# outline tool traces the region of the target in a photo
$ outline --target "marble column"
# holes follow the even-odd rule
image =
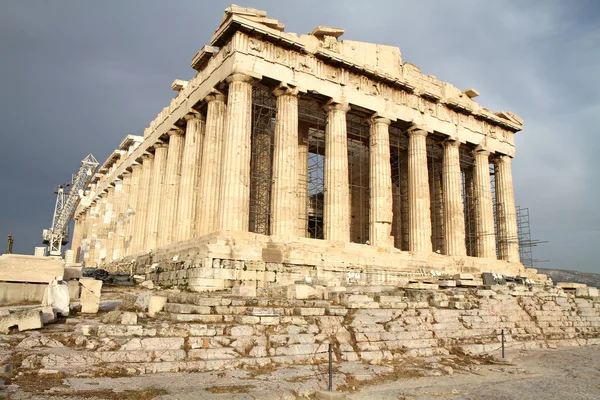
[[[131,190],[130,191],[131,181],[131,172],[126,169],[123,173],[121,185],[121,191],[117,205],[117,218],[115,240],[114,250],[113,255],[114,259],[118,259],[124,256],[124,245],[125,229],[127,217],[128,202]]]
[[[103,215],[102,220],[102,240],[100,253],[99,258],[103,264],[109,262],[108,254],[112,246],[112,240],[114,237],[114,233],[111,228],[112,228],[113,211],[114,189],[114,182],[111,182],[109,186],[106,189],[106,195]]]
[[[498,233],[500,246],[499,253],[501,259],[512,262],[520,262],[517,222],[511,163],[513,159],[509,156],[501,155],[495,159],[495,173],[496,181],[495,188],[496,192]]]
[[[106,263],[112,261],[113,257],[112,257],[115,245],[116,237],[117,209],[117,204],[119,193],[120,188],[121,187],[117,188],[117,183],[115,180],[110,188],[108,204],[107,211],[107,216],[106,216],[108,225],[107,228],[107,236],[106,249],[104,261]],[[120,181],[119,184],[120,187]]]
[[[179,129],[171,129],[168,133],[169,137],[166,166],[162,190],[162,198],[159,213],[158,246],[164,246],[174,242],[175,220],[177,213],[177,198],[180,180],[181,166],[181,160],[183,152],[183,146],[184,142],[183,131]]]
[[[160,210],[163,205],[163,181],[165,174],[167,159],[167,144],[160,142],[154,144],[154,160],[151,177],[148,204],[146,234],[144,245],[144,249],[155,249],[158,245],[158,234],[159,230]]]
[[[388,118],[374,117],[369,120],[370,125],[369,150],[369,184],[370,192],[369,233],[369,244],[376,247],[394,247],[393,238],[391,232],[393,215],[392,182],[390,156],[389,126],[391,122]]]
[[[183,154],[181,168],[181,178],[179,187],[176,225],[176,241],[184,241],[192,238],[195,227],[195,216],[197,204],[197,192],[201,161],[202,149],[205,132],[205,120],[203,116],[197,113],[186,114],[186,125]]]
[[[349,242],[350,238],[350,208],[349,203],[350,195],[349,188],[347,132],[346,115],[350,108],[347,103],[330,103],[324,108],[328,112],[325,136],[325,166],[324,177],[325,181],[324,206],[324,240],[334,241]]]
[[[74,262],[80,262],[80,251],[83,234],[83,228],[84,214],[82,213],[75,216],[74,221],[74,225],[71,243],[71,248],[74,253]]]
[[[135,220],[137,211],[136,209],[142,171],[142,165],[137,162],[131,166],[132,171],[131,176],[130,191],[127,202],[126,221],[125,227],[124,248],[124,255],[130,255],[134,253],[135,249],[133,248],[134,240],[133,236],[134,234]]]
[[[221,179],[223,140],[226,113],[225,96],[219,92],[215,90],[204,99],[207,104],[207,111],[204,141],[202,146],[201,163],[199,178],[197,201],[195,216],[195,237],[199,237],[218,230],[218,217],[219,211]]]
[[[473,173],[476,208],[477,248],[477,256],[483,258],[496,259],[496,245],[494,227],[494,218],[489,165],[489,158],[490,152],[483,150],[477,150],[473,152],[474,160],[474,169]]]
[[[297,168],[298,146],[298,89],[280,86],[273,93],[277,99],[277,113],[275,125],[273,164],[272,202],[271,217],[271,235],[287,238],[291,238],[297,236],[298,209],[297,188],[298,174]]]
[[[408,160],[408,192],[409,222],[409,251],[416,253],[428,253],[432,251],[431,232],[430,200],[429,179],[428,175],[427,158],[426,137],[429,132],[419,129],[413,129],[408,132],[409,137]]]
[[[134,254],[147,250],[144,246],[146,232],[148,209],[148,201],[150,190],[150,185],[154,161],[154,156],[146,153],[142,157],[142,170],[139,184],[135,210],[136,210],[134,225],[133,244],[132,249]]]
[[[222,231],[248,231],[249,222],[250,170],[251,148],[252,112],[252,83],[255,79],[242,74],[234,74],[226,79],[229,86],[224,135],[220,188],[219,219],[218,228]]]
[[[444,142],[444,152],[442,172],[443,200],[444,254],[454,256],[466,256],[464,207],[462,195],[462,183],[459,150],[460,142],[453,140],[448,140]]]
[[[96,246],[97,238],[98,219],[99,213],[100,202],[100,198],[98,195],[90,204],[88,221],[89,227],[87,239],[88,243],[88,252],[86,262],[86,266],[92,268],[97,266],[96,250],[100,246]]]
[[[308,233],[308,156],[309,151],[308,146],[308,142],[309,128],[308,124],[299,121],[298,130],[298,150],[296,163],[297,171],[297,201],[298,205],[297,212],[297,237],[307,237]]]

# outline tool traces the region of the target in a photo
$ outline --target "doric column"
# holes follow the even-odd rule
[[[427,163],[427,154],[426,141],[427,131],[419,129],[413,129],[408,132],[409,137],[408,160],[408,192],[409,222],[409,251],[417,253],[427,253],[432,251],[431,234],[430,200],[429,181]]]
[[[277,98],[277,113],[275,125],[275,131],[273,161],[273,183],[272,188],[271,235],[287,238],[295,237],[297,233],[298,212],[297,187],[298,126],[298,89],[280,85],[273,93]]]
[[[242,74],[235,74],[227,78],[229,85],[228,99],[225,124],[220,187],[219,222],[218,226],[220,231],[248,231],[249,219],[250,174],[252,114],[252,86],[253,78]]]
[[[201,157],[205,131],[205,120],[203,116],[197,113],[185,115],[186,123],[185,137],[181,168],[181,178],[179,186],[177,213],[175,228],[176,230],[176,241],[184,241],[192,238],[195,227],[195,213],[197,205],[197,187],[201,165]]]
[[[497,216],[498,230],[500,249],[500,259],[515,262],[520,262],[517,223],[511,163],[513,159],[509,156],[501,155],[495,159],[495,177],[496,181],[495,185],[497,206]]]
[[[99,257],[102,263],[107,263],[109,260],[108,254],[111,249],[114,236],[114,233],[112,229],[113,212],[114,190],[114,182],[111,182],[106,189],[106,195],[103,215],[102,220],[102,238],[101,249]]]
[[[298,130],[298,151],[296,163],[297,171],[297,197],[298,207],[297,211],[298,215],[297,220],[297,237],[306,237],[308,229],[308,179],[308,142],[309,128],[308,124],[299,121]]]
[[[350,194],[349,189],[347,136],[346,115],[350,108],[347,103],[330,103],[324,109],[328,112],[325,137],[325,167],[324,176],[325,180],[324,209],[324,236],[325,240],[348,242],[350,238],[350,208],[349,204]]]
[[[102,193],[99,193],[96,198],[92,204],[91,212],[92,214],[91,228],[90,245],[89,259],[90,263],[90,267],[98,267],[98,255],[101,248],[100,235],[101,222],[102,200]]]
[[[128,202],[131,191],[131,172],[126,169],[123,173],[119,198],[117,205],[117,218],[115,240],[113,255],[113,259],[118,259],[124,256],[124,251],[125,229],[127,218]]]
[[[84,214],[82,213],[75,216],[74,221],[74,225],[71,243],[71,248],[74,253],[74,262],[80,262],[80,251],[83,234],[83,226]]]
[[[132,253],[136,253],[145,251],[144,243],[146,235],[146,229],[147,223],[149,190],[154,162],[154,156],[146,153],[142,157],[142,169],[135,209],[136,211],[134,223],[134,228]]]
[[[174,241],[175,219],[177,215],[177,198],[180,180],[181,166],[184,139],[182,130],[178,129],[171,129],[168,133],[169,139],[165,172],[163,182],[163,186],[161,204],[159,214],[158,247],[172,243]]]
[[[198,187],[198,199],[196,207],[195,220],[195,237],[199,237],[217,230],[218,226],[219,201],[221,181],[220,176],[222,168],[222,163],[223,137],[226,113],[225,96],[215,90],[204,99],[207,104],[207,112],[205,133],[202,148],[201,163]]]
[[[483,258],[496,259],[496,247],[494,227],[494,220],[489,163],[489,151],[481,150],[477,150],[473,153],[475,162],[473,174],[474,178],[474,187],[476,207],[477,242],[478,256]]]
[[[154,162],[152,170],[148,202],[146,236],[144,244],[144,249],[155,249],[158,245],[159,214],[162,207],[163,189],[163,181],[165,174],[167,159],[167,144],[160,142],[153,145],[155,150],[154,157]]]
[[[392,183],[390,156],[389,126],[391,122],[388,118],[374,117],[369,120],[370,126],[369,155],[370,164],[369,177],[370,198],[369,229],[369,244],[376,247],[393,247],[393,238],[391,235],[391,230],[393,214]]]
[[[134,241],[133,237],[135,224],[137,200],[139,194],[139,190],[142,171],[142,165],[136,162],[131,166],[132,170],[129,196],[127,200],[127,205],[124,242],[124,255],[130,255],[134,253],[133,245]]]
[[[462,185],[459,150],[460,142],[452,140],[444,141],[444,150],[442,178],[443,194],[443,204],[444,250],[446,255],[459,256],[466,256],[465,237],[465,230],[464,207],[462,195]]]
[[[117,182],[115,181],[109,189],[109,195],[108,199],[107,208],[106,222],[108,223],[107,228],[107,234],[106,249],[104,261],[106,263],[112,261],[113,257],[112,258],[116,239],[117,207],[118,195]]]

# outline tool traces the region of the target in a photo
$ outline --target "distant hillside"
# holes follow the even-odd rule
[[[540,274],[545,274],[551,278],[555,283],[560,282],[573,282],[586,284],[586,285],[600,288],[600,274],[596,273],[592,273],[575,271],[566,270],[550,269],[536,268]]]

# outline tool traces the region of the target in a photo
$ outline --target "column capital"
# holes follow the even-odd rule
[[[154,158],[154,155],[151,153],[150,153],[147,152],[142,155],[142,159],[143,161]]]
[[[478,148],[480,147],[473,149],[472,153],[474,157],[478,156],[482,156],[489,157],[491,153],[489,150],[482,148]]]
[[[298,96],[299,92],[299,90],[297,87],[283,83],[280,83],[272,92],[272,93],[275,97],[284,96],[282,95],[294,96]]]
[[[203,115],[198,112],[194,110],[193,110],[187,113],[184,118],[186,121],[193,120],[199,120],[204,121],[205,119]]]
[[[347,113],[351,108],[348,102],[341,102],[335,101],[331,98],[323,107],[323,109],[328,112],[333,111],[341,111],[345,113]]]
[[[182,129],[176,128],[171,128],[167,133],[169,137],[176,136],[182,136],[184,135],[184,131]]]
[[[493,159],[492,162],[497,165],[504,164],[509,164],[513,161],[511,160],[514,158],[508,155],[498,154],[500,155],[496,155]]]
[[[141,169],[142,165],[141,164],[136,162],[137,163],[135,163],[131,165],[132,171],[135,169],[136,170],[137,170]]]
[[[234,73],[226,78],[226,82],[228,83],[237,82],[243,82],[251,84],[255,83],[258,79],[249,75],[248,75],[241,73]]]
[[[421,128],[410,128],[407,133],[408,133],[409,136],[421,136],[425,137],[430,133],[425,130]]]
[[[370,118],[368,120],[369,125],[380,124],[391,125],[391,120],[387,118],[381,117],[376,114],[375,114]]]
[[[444,147],[456,147],[456,148],[460,147],[461,143],[457,140],[453,138],[449,138],[445,140],[442,143]]]
[[[218,101],[225,102],[226,97],[222,92],[218,90],[213,88],[209,93],[208,95],[204,97],[204,101],[208,103],[212,102],[213,101]]]
[[[152,146],[155,150],[161,148],[166,148],[168,147],[167,143],[161,142],[157,142],[152,145]]]

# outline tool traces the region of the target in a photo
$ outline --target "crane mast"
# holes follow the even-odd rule
[[[44,229],[42,234],[43,244],[49,245],[49,255],[54,256],[61,256],[62,246],[68,243],[68,226],[70,221],[73,217],[77,207],[83,197],[85,188],[89,185],[94,175],[99,164],[93,155],[91,153],[83,159],[77,172],[74,176],[70,184],[60,185],[56,193],[57,195],[51,228]]]

